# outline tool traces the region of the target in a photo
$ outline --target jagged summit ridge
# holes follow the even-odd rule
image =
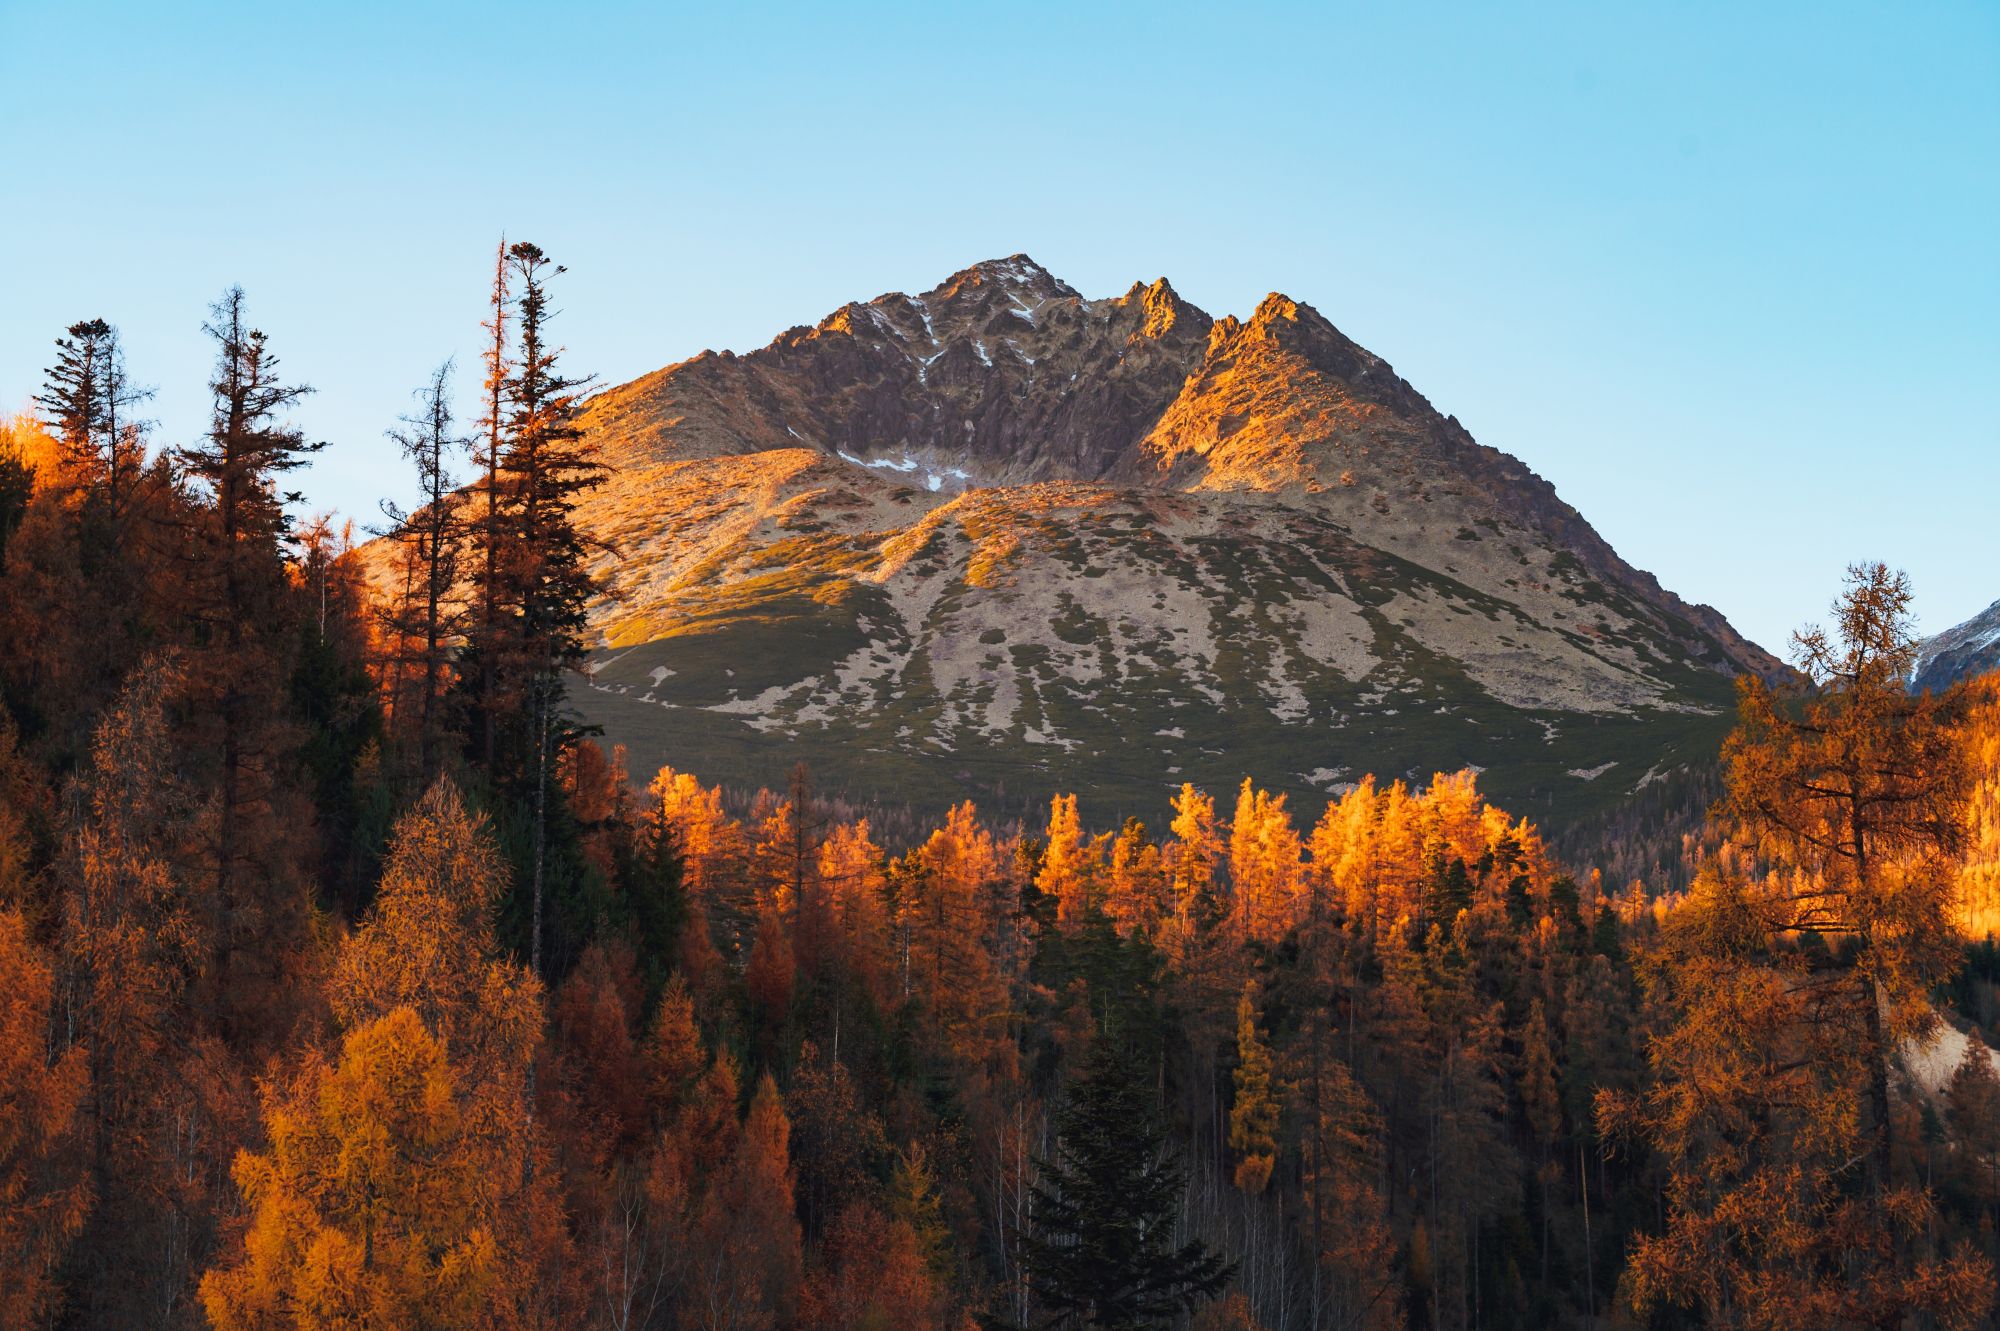
[[[608,432],[649,446],[655,456],[697,456],[809,444],[831,455],[873,462],[934,454],[993,484],[1057,478],[1224,489],[1323,488],[1356,470],[1329,441],[1369,412],[1392,413],[1476,448],[1455,421],[1440,417],[1385,361],[1349,339],[1313,307],[1274,291],[1248,317],[1217,320],[1181,296],[1166,277],[1134,284],[1121,296],[1089,300],[1023,253],[970,265],[923,293],[893,292],[844,306],[813,327],[795,327],[746,357],[705,355],[604,395],[598,409],[621,427]],[[1209,422],[1190,397],[1248,377],[1303,390]],[[732,420],[660,411],[679,403],[659,392],[661,375],[686,378],[690,408],[725,398]],[[1298,406],[1317,395],[1319,419],[1294,420]],[[650,414],[662,429],[631,429]]]
[[[1137,443],[1169,403],[1199,358],[1212,320],[1161,280],[1118,297],[1089,301],[1024,254],[972,265],[921,294],[895,292],[844,306],[813,327],[795,327],[745,356],[703,355],[601,395],[594,408],[606,435],[655,460],[748,453],[803,444],[868,462],[935,456],[994,485],[1035,479],[1101,479],[1128,461]]]

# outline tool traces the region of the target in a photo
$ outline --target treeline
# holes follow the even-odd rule
[[[1748,681],[1716,808],[1661,883],[1568,876],[1536,829],[1484,803],[1468,773],[1352,790],[1312,817],[1246,781],[1230,800],[1182,786],[1168,826],[1094,830],[1075,796],[1054,798],[1045,827],[990,826],[969,803],[920,833],[886,836],[796,773],[743,808],[685,771],[634,782],[567,707],[598,556],[571,519],[576,496],[605,478],[575,424],[580,393],[551,341],[547,256],[517,244],[496,256],[479,411],[461,430],[440,368],[397,433],[422,497],[363,552],[327,521],[294,522],[283,478],[316,448],[289,420],[301,398],[233,290],[215,307],[211,429],[187,447],[153,447],[110,325],[79,322],[60,341],[39,411],[0,441],[0,1326],[808,1328],[1137,1327],[1970,1326],[1990,1324],[2000,1196],[2000,1081],[1985,1047],[2000,965],[1964,946],[1967,907],[1991,894],[1998,706],[1990,686],[1910,698],[1908,587],[1883,568],[1856,570],[1835,631],[1800,644],[1812,688],[1787,697]],[[1692,795],[1676,788],[1660,816],[1679,824]]]

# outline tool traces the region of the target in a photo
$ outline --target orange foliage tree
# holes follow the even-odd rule
[[[1269,1180],[1275,1163],[1279,1107],[1272,1081],[1272,1053],[1258,1030],[1257,987],[1254,979],[1246,984],[1238,1006],[1237,1067],[1234,1078],[1235,1097],[1230,1117],[1229,1143],[1238,1158],[1233,1177],[1236,1187],[1253,1194],[1261,1192]]]
[[[975,1064],[991,1056],[1004,1029],[995,1020],[1004,1014],[1005,990],[984,937],[986,918],[983,894],[1004,873],[1000,848],[969,802],[954,807],[947,819],[905,862],[898,878],[897,926],[901,950],[902,991],[906,998],[920,995],[927,1009],[934,1038]]]
[[[1047,841],[1035,882],[1036,889],[1056,902],[1058,922],[1072,927],[1104,905],[1103,861],[1107,837],[1087,837],[1082,829],[1075,795],[1053,796],[1047,831]]]
[[[697,1272],[684,1320],[707,1331],[764,1331],[787,1324],[794,1315],[802,1272],[801,1233],[794,1209],[793,1174],[790,1158],[790,1125],[771,1077],[760,1079],[739,1139],[721,1176],[713,1184],[702,1213],[696,1242]]]
[[[82,1162],[82,1104],[87,1085],[84,1049],[74,1047],[51,1059],[48,1039],[55,980],[48,960],[29,938],[25,920],[17,910],[0,910],[0,1267],[8,1276],[0,1285],[0,1326],[25,1327],[44,1323],[56,1310],[60,1297],[54,1278],[56,1265],[82,1225],[91,1197]]]
[[[807,1331],[943,1331],[948,1325],[948,1304],[943,1288],[930,1269],[918,1235],[907,1222],[886,1215],[866,1202],[857,1201],[848,1206],[834,1223],[823,1247],[822,1263],[809,1276],[800,1295],[799,1326]]]
[[[376,907],[340,952],[330,980],[331,1007],[346,1033],[335,1064],[309,1050],[295,1074],[266,1096],[267,1151],[240,1154],[234,1173],[252,1211],[239,1262],[213,1270],[202,1282],[203,1303],[218,1326],[241,1328],[338,1324],[506,1326],[539,1322],[567,1293],[565,1244],[548,1177],[535,1170],[539,1151],[528,1107],[528,1074],[541,1037],[540,987],[522,967],[498,955],[490,920],[505,874],[487,835],[448,783],[440,781],[399,824]]]
[[[1302,846],[1285,806],[1285,797],[1254,788],[1246,777],[1241,786],[1230,831],[1229,862],[1236,930],[1240,939],[1267,941],[1277,938],[1296,921],[1303,885]]]
[[[1970,785],[1965,813],[1966,843],[1959,873],[1957,896],[1967,932],[1974,937],[1990,937],[2000,930],[2000,671],[1966,683],[1964,690],[1966,704],[1957,734],[1967,762]]]
[[[1893,1325],[1917,1315],[1949,1328],[1975,1325],[1994,1301],[1991,1266],[1939,1245],[1932,1199],[1919,1180],[1896,1171],[1888,1067],[1900,1044],[1935,1025],[1928,992],[1957,964],[1952,857],[1963,831],[1965,772],[1941,700],[1904,691],[1913,654],[1906,579],[1878,565],[1851,569],[1832,634],[1812,629],[1797,638],[1798,657],[1816,691],[1791,699],[1752,678],[1741,684],[1741,723],[1726,745],[1729,813],[1780,869],[1757,881],[1719,867],[1706,870],[1667,924],[1644,973],[1655,1002],[1676,1017],[1651,1046],[1656,1083],[1644,1096],[1600,1094],[1600,1117],[1609,1128],[1649,1138],[1669,1164],[1665,1230],[1638,1239],[1632,1257],[1634,1301],[1642,1308],[1671,1303],[1698,1307],[1713,1321],[1732,1326]]]
[[[504,1222],[494,1180],[518,1174],[518,1160],[466,1113],[460,1080],[441,1043],[407,1005],[349,1031],[334,1067],[309,1061],[295,1089],[275,1099],[267,1113],[268,1151],[241,1155],[234,1174],[253,1212],[242,1263],[205,1276],[201,1295],[210,1320],[222,1331],[341,1325],[481,1327],[509,1325],[509,1270],[496,1232]]]

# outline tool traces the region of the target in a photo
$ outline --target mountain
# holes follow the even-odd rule
[[[1599,808],[1711,754],[1729,722],[1734,674],[1783,669],[1710,608],[1686,604],[1626,562],[1533,470],[1473,436],[1311,307],[1274,293],[1247,319],[1209,317],[1161,280],[1090,300],[1021,254],[967,268],[931,290],[850,304],[747,355],[708,352],[595,396],[585,421],[614,477],[582,505],[608,591],[592,621],[603,637],[579,705],[646,772],[663,761],[732,783],[774,783],[802,756],[828,785],[932,808],[968,796],[1004,810],[1061,788],[1089,789],[1102,812],[1154,813],[1182,779],[1227,791],[1245,774],[1303,800],[1341,789],[1364,773],[1418,776],[1472,764],[1501,802],[1550,817]]]
[[[1912,681],[1912,689],[1941,691],[1957,681],[2000,668],[2000,601],[1969,620],[1926,640],[1921,646]]]

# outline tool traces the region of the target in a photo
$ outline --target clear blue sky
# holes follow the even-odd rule
[[[333,445],[303,481],[316,503],[359,515],[408,488],[384,431],[442,357],[472,361],[489,249],[503,228],[565,261],[561,329],[574,366],[618,382],[710,346],[747,350],[850,299],[927,286],[969,262],[1023,249],[1091,296],[1163,274],[1211,313],[1246,313],[1272,288],[1314,304],[1476,433],[1544,473],[1627,557],[1772,647],[1827,602],[1847,561],[1882,557],[1911,571],[1926,628],[1944,628],[2000,597],[2000,4],[1096,5],[181,4],[0,1],[0,407],[24,403],[63,324],[100,313],[120,325],[166,441],[202,427],[205,305],[237,281],[292,372],[320,388],[300,419]]]

